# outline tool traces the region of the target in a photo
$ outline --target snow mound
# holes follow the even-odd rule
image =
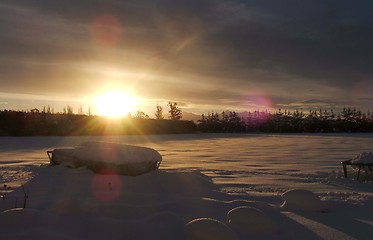
[[[352,158],[351,162],[355,164],[369,164],[369,163],[373,164],[373,152],[363,152],[357,155],[353,158]]]
[[[284,202],[281,207],[284,209],[289,210],[300,210],[311,211],[320,212],[325,210],[325,206],[317,195],[310,191],[302,189],[292,189],[282,194],[282,199],[283,197]]]
[[[237,207],[229,211],[227,215],[229,220],[230,227],[239,233],[244,234],[249,234],[262,235],[275,233],[278,229],[277,225],[263,212],[257,208],[245,206],[240,206],[242,207]]]
[[[138,146],[107,142],[94,142],[90,141],[81,144],[75,148],[75,153],[76,157],[85,159],[89,159],[92,161],[101,161],[104,159],[105,162],[116,163],[138,162],[151,161],[158,161],[162,159],[162,156],[155,150],[151,148]]]
[[[163,157],[155,150],[151,148],[108,142],[86,142],[74,148],[55,149],[52,151],[47,151],[49,157],[52,165],[58,165],[60,164],[76,168],[83,166],[87,167],[95,172],[101,172],[102,170],[109,169],[113,170],[118,173],[124,175],[130,175],[134,176],[139,175],[158,169]]]
[[[187,223],[185,227],[187,239],[190,240],[237,240],[238,238],[236,234],[225,224],[215,219],[207,218],[198,218]]]

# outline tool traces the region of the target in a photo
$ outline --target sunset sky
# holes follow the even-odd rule
[[[49,105],[59,112],[67,104],[73,106],[76,112],[79,107],[96,109],[95,98],[108,92],[123,92],[138,100],[134,110],[142,110],[152,115],[157,104],[166,107],[167,101],[176,101],[185,112],[202,113],[225,110],[286,109],[321,107],[329,109],[350,106],[373,111],[373,1],[369,0],[208,0],[73,0],[0,0],[0,109],[24,110]]]

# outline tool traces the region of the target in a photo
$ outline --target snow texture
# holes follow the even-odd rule
[[[284,209],[291,210],[301,210],[310,211],[321,212],[325,210],[325,207],[317,195],[310,191],[302,189],[292,189],[282,194],[282,198],[284,199],[284,203],[281,207]]]
[[[106,142],[85,142],[75,148],[75,156],[82,159],[88,159],[92,161],[103,161],[109,163],[119,163],[117,164],[126,163],[134,163],[149,162],[154,162],[162,160],[162,156],[155,150],[150,148],[145,147],[114,143]]]
[[[190,135],[87,137],[54,137],[0,138],[0,239],[93,239],[201,239],[290,239],[373,239],[373,190],[371,181],[359,181],[344,178],[340,161],[350,158],[358,153],[370,151],[373,135],[255,135],[197,134]],[[87,141],[108,142],[143,146],[157,150],[164,158],[159,170],[136,176],[121,176],[113,170],[102,173],[95,173],[83,167],[77,168],[67,168],[63,166],[50,166],[46,151],[52,149],[60,149],[79,145]]]
[[[235,233],[225,224],[217,220],[208,218],[200,218],[192,221],[186,224],[186,234],[188,240],[236,240],[238,239]]]
[[[240,233],[248,236],[253,235],[264,235],[271,234],[275,233],[278,229],[276,223],[272,221],[270,216],[264,212],[254,207],[242,206],[233,209],[229,211],[227,215],[229,220],[229,226],[236,231]]]

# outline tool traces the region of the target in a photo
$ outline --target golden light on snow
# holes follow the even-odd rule
[[[94,98],[93,102],[96,108],[97,115],[109,117],[122,117],[128,115],[130,112],[135,110],[138,104],[139,100],[135,97],[126,92],[118,91],[110,91],[105,93]]]

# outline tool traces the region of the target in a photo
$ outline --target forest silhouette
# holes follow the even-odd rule
[[[274,113],[263,111],[245,112],[245,114],[228,111],[220,114],[216,113],[210,113],[207,115],[203,115],[198,124],[198,129],[203,132],[253,132],[276,133],[331,133],[354,132],[373,132],[373,115],[371,112],[365,113],[354,108],[344,108],[341,112],[335,114],[334,110],[310,110],[306,113],[301,110],[290,111],[286,110],[284,111],[280,109]]]
[[[134,115],[115,119],[99,116],[87,115],[80,112],[75,115],[70,107],[62,113],[54,113],[49,110],[40,111],[36,109],[29,111],[22,111],[4,110],[0,111],[0,136],[59,136],[114,135],[151,134],[176,134],[201,132],[216,133],[330,133],[359,132],[373,132],[373,116],[371,112],[365,113],[353,108],[345,108],[336,114],[333,110],[310,110],[306,113],[301,110],[289,111],[280,109],[274,113],[263,111],[244,112],[239,114],[233,111],[225,111],[221,113],[213,113],[203,114],[197,122],[182,120],[182,112],[176,103],[169,103],[170,109],[168,119],[163,116],[163,110],[158,105],[154,120],[140,110]]]

